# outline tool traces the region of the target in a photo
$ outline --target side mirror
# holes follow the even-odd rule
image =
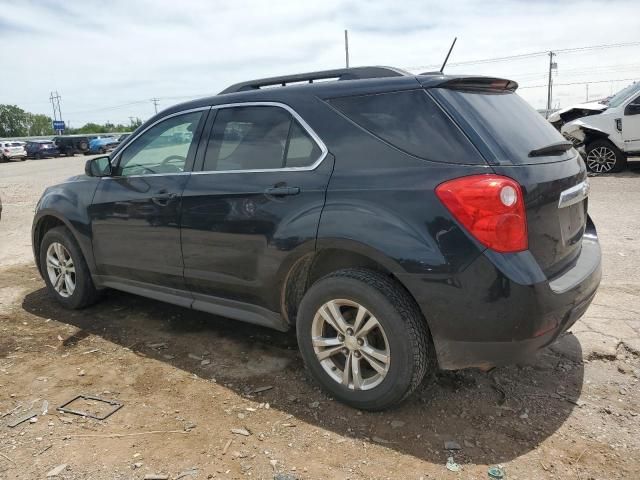
[[[624,113],[626,115],[635,115],[640,114],[640,103],[631,103],[626,106]]]
[[[85,164],[85,174],[90,177],[104,177],[112,175],[112,167],[109,156],[104,156],[87,160]]]

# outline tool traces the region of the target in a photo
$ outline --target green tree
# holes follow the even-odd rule
[[[26,113],[26,119],[28,131],[28,135],[33,136],[37,136],[52,135],[55,133],[52,127],[52,119],[46,115],[38,114]]]
[[[14,105],[0,105],[0,137],[7,137],[24,136],[28,134],[27,115],[25,111]]]

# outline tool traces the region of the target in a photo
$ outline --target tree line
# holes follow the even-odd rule
[[[52,118],[46,115],[30,113],[14,105],[10,105],[0,104],[0,138],[5,137],[19,137],[52,135],[56,134],[52,126]],[[129,125],[119,124],[115,124],[108,122],[101,124],[89,122],[78,128],[69,128],[65,129],[64,134],[112,133],[130,132],[142,124],[141,118],[136,118]]]

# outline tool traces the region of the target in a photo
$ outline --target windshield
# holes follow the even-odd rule
[[[640,82],[635,82],[620,91],[607,100],[601,102],[614,108],[619,106],[627,99],[631,96],[636,94],[636,93],[640,92]]]

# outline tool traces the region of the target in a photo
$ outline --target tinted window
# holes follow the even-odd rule
[[[478,153],[466,137],[423,90],[399,92],[333,99],[329,103],[357,124],[394,146],[410,154],[424,159],[441,162],[466,164],[483,163]]]
[[[130,144],[121,154],[119,165],[119,174],[123,176],[166,173],[176,173],[184,171],[187,157],[192,144],[193,136],[203,112],[193,112],[186,114],[175,116],[161,122],[148,130]]]
[[[555,128],[518,95],[512,92],[506,93],[473,92],[445,89],[434,89],[434,93],[446,103],[448,108],[455,110],[487,143],[499,164],[528,164],[561,161],[572,157],[576,153],[572,151],[563,154],[544,157],[529,157],[529,152],[565,140]]]
[[[260,170],[310,166],[320,157],[320,150],[317,145],[289,112],[279,107],[267,106],[251,106],[246,107],[223,108],[218,111],[210,137],[204,163],[204,170],[209,171]]]

